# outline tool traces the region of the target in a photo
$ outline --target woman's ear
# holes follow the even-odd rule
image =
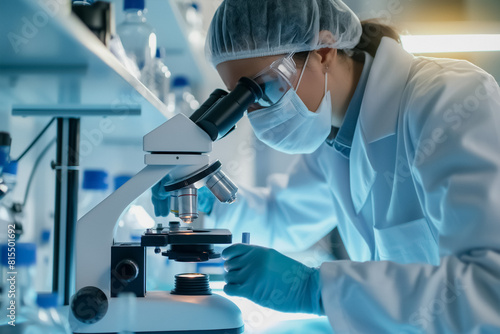
[[[333,67],[333,63],[334,64],[337,57],[338,56],[337,49],[326,48],[322,49],[316,50],[316,52],[320,57],[321,58],[320,62],[323,69],[323,72],[326,72],[329,68]]]
[[[324,70],[325,71],[332,66],[337,56],[337,49],[327,48],[317,50],[317,52],[321,58],[321,64]],[[333,44],[336,42],[334,36],[330,31],[326,30],[322,30],[319,34],[319,44]]]

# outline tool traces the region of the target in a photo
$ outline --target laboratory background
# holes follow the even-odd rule
[[[53,0],[0,0],[0,171],[0,242],[5,246],[14,233],[20,259],[16,287],[23,298],[34,298],[39,292],[37,310],[58,310],[61,320],[49,312],[51,320],[41,324],[46,330],[39,333],[70,333],[67,324],[69,298],[74,294],[74,240],[64,224],[73,214],[78,220],[145,167],[145,136],[180,113],[190,118],[216,88],[227,90],[214,68],[206,61],[204,53],[205,38],[212,17],[222,0],[112,0],[108,2]],[[346,4],[362,19],[378,18],[384,23],[393,25],[401,32],[403,47],[414,55],[468,60],[494,76],[500,83],[500,0],[345,0]],[[143,283],[148,291],[158,290],[169,291],[174,288],[174,275],[181,273],[200,273],[210,275],[211,292],[229,299],[239,308],[246,333],[330,333],[327,318],[312,315],[283,313],[262,307],[242,298],[223,296],[223,260],[217,259],[206,262],[177,262],[164,258],[150,246],[147,250],[147,276]],[[265,186],[268,175],[284,172],[299,157],[274,151],[256,138],[247,119],[243,116],[235,130],[213,144],[210,161],[219,160],[225,173],[237,186]],[[117,240],[137,243],[145,231],[176,220],[174,216],[156,218],[151,200],[151,189],[144,189],[143,194],[127,203],[114,231]],[[309,250],[288,255],[311,266],[318,266],[324,261],[349,260],[337,231],[333,230]],[[122,294],[114,333],[132,333],[134,314],[141,305],[133,295]],[[21,333],[8,328],[8,263],[2,263],[2,297],[0,327],[2,333]],[[90,245],[101,241],[99,223],[85,241]],[[152,308],[157,323],[168,322],[170,316]],[[198,229],[203,229],[203,212],[193,225]],[[196,323],[197,309],[185,309]],[[223,324],[229,313],[211,321]],[[232,235],[232,243],[241,242],[242,235]],[[17,320],[22,321],[22,310],[17,308]],[[225,244],[217,244],[214,251],[221,251]],[[77,198],[77,203],[71,207],[67,202]]]

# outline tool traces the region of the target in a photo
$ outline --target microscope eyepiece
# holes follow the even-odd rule
[[[251,104],[262,98],[263,94],[261,87],[253,80],[242,76],[234,90],[225,96],[218,90],[214,91],[208,100],[203,104],[201,108],[194,113],[191,119],[194,122],[208,134],[213,141],[215,141],[225,136],[243,116],[245,112]],[[206,106],[213,101],[213,105],[209,108]]]
[[[195,123],[212,107],[215,103],[225,96],[229,93],[221,89],[217,89],[215,90],[214,90],[206,101],[190,116],[191,121]]]

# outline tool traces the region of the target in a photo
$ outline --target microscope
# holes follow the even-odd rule
[[[198,262],[220,257],[214,249],[214,244],[230,244],[232,240],[231,231],[223,229],[195,229],[182,227],[177,223],[171,223],[168,228],[158,227],[144,231],[140,243],[117,243],[113,239],[121,215],[128,205],[144,192],[161,180],[165,178],[165,190],[171,194],[171,211],[183,221],[189,223],[198,217],[197,202],[197,189],[205,185],[221,202],[232,203],[236,198],[237,188],[223,172],[219,160],[210,164],[209,157],[213,143],[230,133],[243,116],[249,105],[261,99],[263,94],[260,86],[251,79],[241,78],[233,91],[229,93],[219,89],[215,90],[201,107],[189,118],[182,114],[178,114],[145,136],[143,142],[146,167],[80,219],[77,224],[76,237],[76,291],[70,303],[70,322],[74,333],[120,333],[124,320],[131,324],[127,330],[136,333],[228,333],[243,333],[243,324],[239,308],[221,295],[211,294],[206,275],[194,273],[176,275],[175,289],[171,291],[146,291],[146,247],[154,247],[156,252],[161,252],[161,247],[168,247],[161,254],[174,261]],[[134,314],[126,314],[118,296],[123,293],[134,293]]]

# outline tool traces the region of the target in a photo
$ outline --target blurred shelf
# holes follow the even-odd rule
[[[115,110],[124,124],[129,123],[127,130],[117,129],[116,134],[125,134],[132,129],[134,135],[145,135],[144,129],[139,123],[149,123],[146,129],[151,129],[153,124],[157,125],[172,116],[165,105],[159,100],[137,79],[126,70],[116,58],[75,16],[68,14],[67,9],[60,5],[66,1],[53,1],[19,0],[14,1],[0,0],[0,112],[11,111],[13,105],[21,105],[25,108],[31,105],[50,107],[60,105],[108,106],[108,110]],[[139,105],[141,112],[140,120],[137,116],[130,116],[131,120],[123,120],[129,107],[135,111]]]
[[[190,42],[191,35],[188,25],[183,17],[178,4],[183,2],[179,0],[148,0],[145,2],[146,8],[145,15],[149,24],[153,26],[156,32],[158,45],[165,48],[167,53],[165,62],[171,72],[173,77],[180,75],[187,77],[194,88],[199,91],[209,86],[213,88],[222,84],[216,72],[205,59],[204,52],[204,37],[196,42]],[[123,9],[123,0],[111,0],[115,5],[115,15],[117,27],[126,18]],[[199,5],[206,5],[203,1]]]

